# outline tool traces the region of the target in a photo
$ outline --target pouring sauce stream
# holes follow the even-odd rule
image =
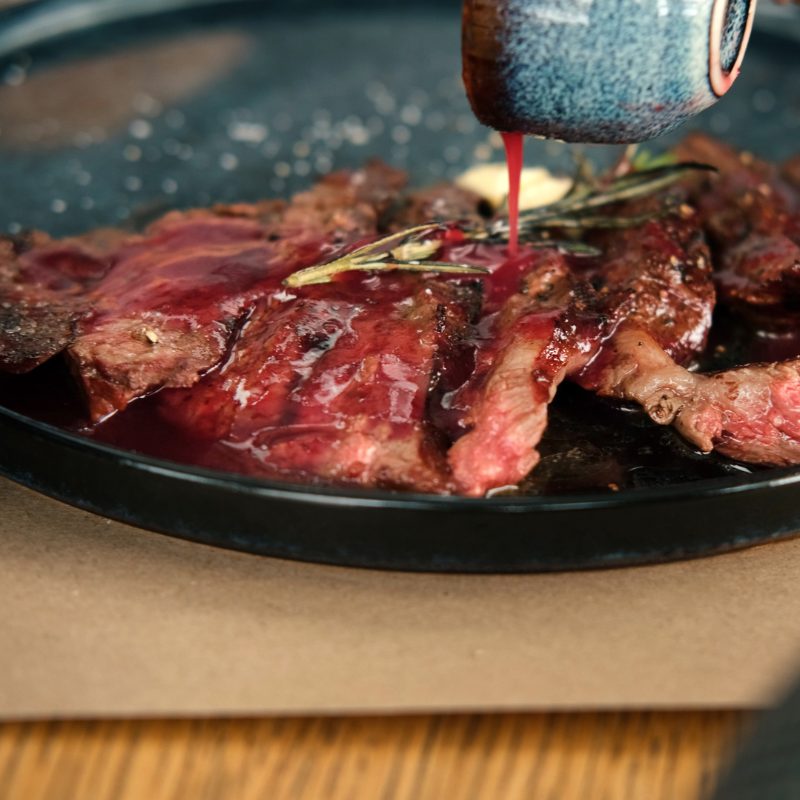
[[[509,256],[513,258],[517,255],[518,247],[518,229],[520,182],[523,163],[523,155],[524,139],[522,133],[501,133],[505,148],[509,179],[508,207],[509,219]]]

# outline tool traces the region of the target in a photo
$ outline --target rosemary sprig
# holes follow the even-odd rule
[[[665,216],[674,210],[669,206],[645,214],[630,216],[580,216],[576,217],[562,216],[544,219],[537,223],[536,228],[542,229],[555,228],[582,230],[637,227],[651,220]]]
[[[642,149],[637,152],[633,158],[632,163],[633,169],[637,171],[645,171],[653,168],[671,165],[677,163],[677,158],[675,154],[668,151],[667,152],[656,155],[645,149]]]
[[[548,229],[559,228],[571,231],[580,231],[596,229],[636,227],[672,212],[673,208],[667,204],[648,213],[630,216],[597,213],[601,209],[625,201],[642,198],[663,190],[693,171],[715,169],[707,165],[691,162],[673,164],[650,160],[651,168],[625,172],[604,185],[595,179],[587,159],[578,162],[578,169],[572,186],[564,198],[547,206],[521,212],[519,218],[519,241],[538,248],[556,248],[563,252],[578,255],[600,255],[600,250],[577,240],[557,241],[548,238]],[[303,269],[289,276],[284,282],[285,286],[296,287],[329,282],[337,274],[354,270],[369,271],[405,270],[423,272],[482,275],[489,272],[486,268],[431,260],[442,245],[442,240],[429,235],[457,222],[419,225],[389,235],[327,263]],[[467,239],[495,244],[508,242],[509,222],[507,218],[501,218],[484,226],[460,227]]]
[[[297,287],[330,282],[334,275],[350,271],[388,271],[396,269],[421,272],[468,274],[486,274],[490,271],[485,268],[461,264],[433,261],[428,259],[441,247],[441,240],[422,240],[422,234],[429,234],[442,229],[442,224],[428,224],[414,227],[389,235],[324,264],[310,267],[294,273],[284,280],[284,286]]]
[[[654,210],[651,214],[628,217],[617,215],[599,215],[595,213],[598,209],[621,202],[645,197],[667,188],[691,172],[698,170],[715,170],[711,166],[690,162],[685,162],[626,174],[615,180],[605,189],[592,188],[580,176],[576,178],[572,188],[562,200],[548,206],[521,212],[519,220],[519,232],[521,241],[537,237],[537,231],[546,228],[559,227],[582,230],[602,228],[614,228],[635,227],[669,212],[669,208]],[[508,219],[499,219],[491,227],[490,238],[502,240],[507,237],[509,226]]]
[[[554,204],[560,206],[573,201],[579,198],[585,197],[597,191],[600,186],[600,182],[595,174],[593,164],[585,154],[581,148],[573,152],[573,159],[576,165],[576,171],[574,176],[572,185],[566,194],[561,200]]]

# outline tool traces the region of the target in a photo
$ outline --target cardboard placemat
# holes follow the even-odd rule
[[[452,710],[759,706],[770,702],[800,670],[800,539],[710,558],[659,566],[545,575],[495,576],[424,575],[337,568],[263,558],[192,544],[109,521],[54,501],[0,479],[0,719],[72,716],[264,714]]]

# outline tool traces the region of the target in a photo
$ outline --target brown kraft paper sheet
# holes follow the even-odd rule
[[[716,557],[659,566],[545,575],[480,576],[395,573],[320,566],[252,556],[189,543],[137,529],[77,510],[0,479],[0,718],[370,712],[446,710],[744,707],[771,703],[800,669],[800,538]]]

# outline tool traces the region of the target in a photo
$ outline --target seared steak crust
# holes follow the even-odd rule
[[[0,355],[3,371],[21,373],[28,372],[61,351],[74,341],[78,333],[80,322],[88,316],[89,306],[74,297],[62,297],[57,294],[42,290],[28,291],[21,287],[5,287],[0,302]]]
[[[686,362],[698,354],[705,346],[716,298],[712,277],[711,260],[695,214],[681,214],[650,222],[641,227],[617,232],[598,238],[606,253],[587,277],[598,293],[599,301],[596,312],[608,318],[611,333],[623,324],[646,330],[678,362]]]
[[[690,186],[691,198],[716,255],[718,269],[716,279],[721,301],[757,313],[762,323],[779,324],[787,318],[793,318],[800,293],[800,195],[796,160],[788,162],[782,172],[772,165],[735,150],[702,134],[691,134],[675,149],[679,158],[695,158],[718,168],[720,174],[692,181]]]
[[[792,185],[783,179],[778,168],[747,153],[739,153],[733,148],[701,133],[691,133],[673,150],[679,160],[689,160],[707,164],[716,168],[718,173],[697,174],[686,181],[693,203],[697,207],[701,223],[714,247],[723,247],[739,241],[751,233],[767,234],[780,232],[790,216],[800,211],[800,198]]]
[[[57,354],[74,341],[80,330],[80,323],[89,316],[92,304],[87,294],[113,266],[113,247],[125,236],[117,231],[99,230],[81,237],[54,242],[45,234],[33,231],[17,236],[0,237],[0,369],[11,372],[27,372]]]

